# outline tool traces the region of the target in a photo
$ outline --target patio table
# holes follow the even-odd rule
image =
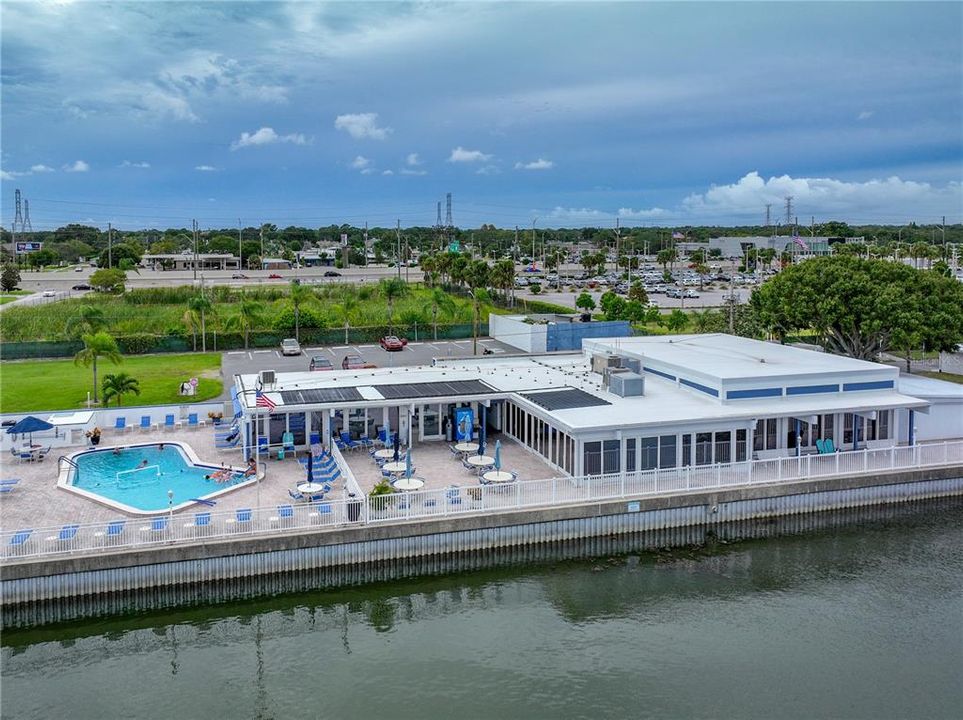
[[[513,481],[514,477],[511,473],[504,471],[496,470],[498,471],[491,471],[484,473],[482,477],[486,480],[493,483],[505,483]]]
[[[391,447],[386,449],[379,450],[374,453],[374,457],[381,459],[392,459],[394,456],[394,451]]]
[[[303,483],[297,486],[298,491],[305,495],[313,495],[324,491],[325,485],[317,483]]]
[[[456,451],[463,453],[476,453],[480,446],[476,443],[471,443],[463,442],[455,445],[454,447]]]
[[[476,456],[471,456],[466,459],[469,464],[480,468],[483,467],[488,467],[494,465],[494,458],[489,456],[484,456],[474,455]]]
[[[399,461],[397,462],[390,462],[383,465],[382,469],[390,473],[404,473],[406,470],[406,463]]]
[[[405,491],[411,491],[420,489],[425,485],[424,481],[419,478],[412,477],[410,478],[406,478],[402,477],[395,480],[391,483],[395,489]]]

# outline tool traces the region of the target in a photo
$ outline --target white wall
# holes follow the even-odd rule
[[[958,402],[950,400],[945,401],[935,400],[930,400],[931,404],[928,415],[918,411],[915,414],[916,442],[924,442],[938,440],[950,440],[963,438],[963,408]],[[897,411],[898,437],[900,444],[908,443],[908,410]]]
[[[515,316],[503,316],[491,314],[489,318],[489,334],[494,339],[525,352],[544,353],[547,347],[547,336],[548,326],[543,324],[539,325],[534,325],[523,322]]]

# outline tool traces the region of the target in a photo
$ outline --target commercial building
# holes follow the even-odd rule
[[[158,270],[193,270],[195,266],[195,255],[191,253],[180,253],[178,254],[146,254],[142,256],[140,266]],[[221,254],[205,253],[196,255],[197,270],[236,270],[240,268],[239,257],[229,254]]]
[[[724,258],[738,258],[744,256],[748,249],[773,249],[778,253],[787,252],[810,256],[831,254],[833,245],[846,242],[863,242],[863,238],[819,237],[811,237],[807,235],[800,235],[800,240],[806,247],[795,243],[789,236],[777,236],[723,237],[711,238],[706,242],[678,242],[675,247],[681,252],[688,253],[704,248],[709,251],[718,250]]]

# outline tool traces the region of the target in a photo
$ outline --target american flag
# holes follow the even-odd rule
[[[671,238],[677,240],[681,240],[685,238],[685,235],[681,232],[675,231],[677,232],[673,232]]]
[[[798,235],[792,236],[792,241],[796,244],[803,250],[809,252],[809,247]]]
[[[256,407],[261,408],[267,408],[269,412],[273,412],[277,404],[259,389],[256,389]]]

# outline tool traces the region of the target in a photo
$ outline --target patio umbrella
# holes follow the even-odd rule
[[[32,446],[32,432],[53,429],[54,426],[48,422],[33,416],[27,416],[15,424],[7,430],[8,434],[29,434],[29,441]]]
[[[409,448],[406,453],[405,476],[406,478],[410,479],[412,475],[411,453]]]
[[[494,458],[494,467],[496,471],[501,470],[501,460],[500,456],[501,446],[500,440],[496,440]]]
[[[393,439],[393,448],[394,450],[393,459],[395,462],[399,461],[400,453],[400,439],[399,435],[395,432]]]
[[[307,460],[306,470],[307,478],[307,482],[309,483],[313,482],[313,453],[309,453]]]
[[[382,439],[386,447],[391,441],[390,416],[390,414],[386,412],[385,415],[385,422],[383,430],[384,434]]]
[[[486,426],[487,425],[484,406],[482,406],[480,421],[479,436],[479,444],[478,455],[484,455],[485,453],[487,437]]]

